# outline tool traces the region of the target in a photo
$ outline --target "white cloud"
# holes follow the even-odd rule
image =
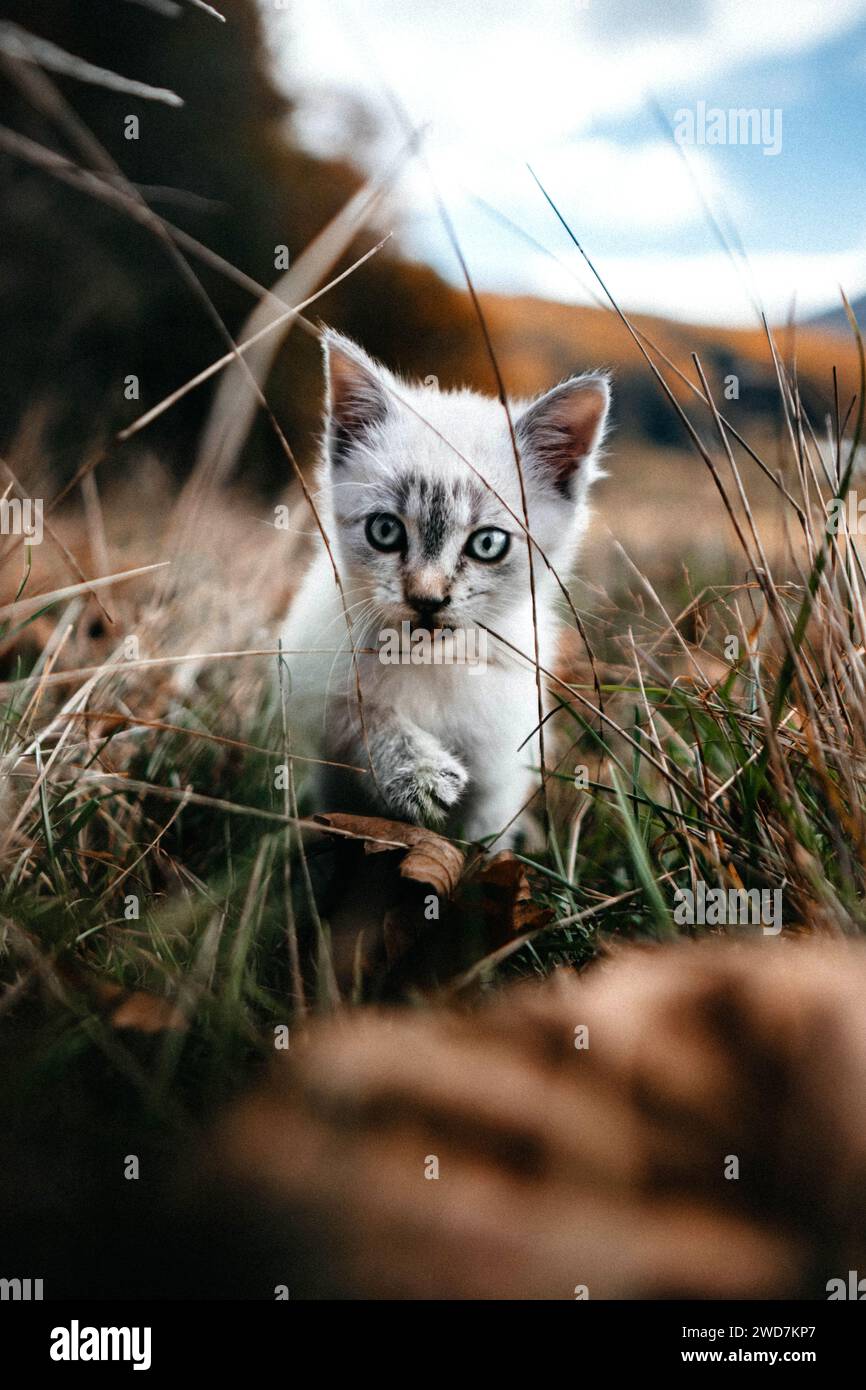
[[[834,0],[832,5],[803,0],[667,0],[653,5],[644,0],[488,0],[416,4],[401,0],[293,0],[290,28],[281,27],[291,81],[312,91],[322,84],[364,95],[387,123],[393,123],[384,86],[396,93],[416,123],[428,121],[459,139],[484,133],[504,148],[521,154],[588,129],[599,120],[640,111],[650,89],[662,95],[687,83],[709,83],[719,75],[751,61],[803,52],[842,32],[866,14],[866,0]]]
[[[763,253],[749,258],[749,272],[739,273],[722,250],[689,255],[652,254],[639,256],[599,258],[596,265],[617,301],[632,312],[652,313],[688,321],[723,325],[740,324],[754,326],[757,321],[749,303],[748,286],[753,283],[771,322],[785,322],[795,300],[798,320],[840,302],[839,285],[853,298],[862,286],[866,252],[865,245],[839,253]],[[581,303],[590,302],[562,268],[539,253],[527,263],[526,272],[537,295]]]
[[[610,229],[626,226],[639,231],[668,230],[700,222],[705,216],[689,168],[706,196],[723,202],[733,213],[738,203],[732,190],[724,187],[718,171],[701,151],[689,150],[687,165],[675,145],[660,140],[628,146],[607,139],[587,138],[541,155],[536,168],[546,187],[568,192],[570,205],[579,209],[582,227]]]
[[[581,230],[602,232],[627,226],[642,233],[664,232],[701,223],[705,215],[689,168],[706,196],[722,203],[732,214],[741,211],[735,194],[723,186],[719,175],[702,151],[690,150],[688,167],[674,146],[661,140],[628,147],[606,139],[589,138],[543,152],[535,167],[540,178],[557,196],[567,193],[569,209],[578,211]],[[467,143],[447,149],[438,148],[428,161],[436,183],[459,225],[472,213],[472,194],[506,213],[523,227],[541,232],[550,228],[550,216],[525,164],[497,150]],[[392,214],[402,221],[403,234],[414,238],[417,223],[435,214],[428,169],[416,161],[406,169]]]

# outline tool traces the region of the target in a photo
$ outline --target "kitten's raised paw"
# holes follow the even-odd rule
[[[444,749],[438,749],[435,754],[426,753],[395,771],[388,780],[385,790],[393,809],[401,818],[435,826],[442,825],[448,811],[460,798],[468,780],[468,774],[460,762]]]

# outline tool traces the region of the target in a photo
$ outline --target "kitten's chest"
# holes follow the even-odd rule
[[[373,703],[392,709],[415,723],[461,756],[471,765],[490,756],[492,750],[506,746],[514,749],[531,734],[537,723],[537,692],[532,670],[488,664],[475,666],[382,667],[376,674],[375,687],[371,692]]]

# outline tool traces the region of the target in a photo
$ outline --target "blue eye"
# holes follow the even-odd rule
[[[369,517],[366,522],[365,533],[368,541],[375,548],[384,552],[390,552],[404,549],[406,545],[406,532],[403,523],[394,515],[380,512]]]
[[[475,559],[485,562],[491,562],[496,561],[504,557],[510,545],[510,534],[498,528],[489,527],[480,529],[472,534],[468,539],[465,546],[466,553]]]

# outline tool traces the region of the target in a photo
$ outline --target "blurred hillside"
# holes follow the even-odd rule
[[[850,330],[848,319],[844,306],[840,305],[815,315],[808,321],[810,327],[840,334],[848,334]],[[866,321],[866,295],[861,295],[851,301],[851,309],[860,326]]]
[[[286,246],[293,261],[361,185],[361,174],[343,161],[317,159],[300,149],[293,134],[291,101],[275,84],[256,0],[224,0],[225,25],[185,3],[142,4],[139,0],[43,0],[0,0],[0,16],[100,67],[181,94],[184,106],[175,107],[51,75],[71,111],[42,109],[21,80],[22,65],[0,60],[0,124],[89,169],[95,166],[85,127],[156,211],[263,286],[276,281],[275,247]],[[0,347],[5,365],[0,381],[0,445],[33,487],[49,470],[59,482],[71,476],[85,454],[225,352],[225,341],[204,306],[151,233],[123,214],[0,146]],[[312,308],[310,313],[348,331],[385,362],[408,373],[492,389],[493,378],[470,300],[427,267],[410,263],[391,244]],[[521,298],[485,297],[485,307],[508,387],[517,394],[534,392],[575,370],[606,365],[615,372],[617,437],[665,448],[685,443],[683,431],[624,327],[612,312]],[[733,423],[758,422],[765,432],[779,428],[779,396],[769,348],[762,332],[712,330],[641,318],[636,325],[694,382],[693,350]],[[269,383],[269,398],[300,459],[310,458],[318,422],[322,378],[316,342],[295,329],[277,358]],[[805,407],[820,424],[832,406],[832,367],[839,368],[842,411],[855,388],[855,350],[846,340],[813,329],[779,337],[787,361],[796,358]],[[211,383],[191,393],[141,436],[179,478],[187,475],[213,390]],[[194,268],[224,324],[236,335],[256,302],[251,292],[198,262]],[[268,490],[285,482],[286,464],[268,431],[255,428],[241,462],[243,480]],[[333,271],[343,269],[378,240],[383,227],[371,227],[359,235]],[[101,477],[128,473],[136,454],[115,449]],[[141,383],[138,400],[125,399],[123,382],[132,375]],[[129,115],[139,117],[139,138],[124,137]],[[725,380],[735,375],[737,398],[724,398]],[[357,114],[359,151],[366,134]]]
[[[613,311],[517,297],[485,296],[485,311],[512,390],[517,394],[535,392],[573,371],[603,367],[612,370],[615,380],[616,423],[621,432],[657,445],[686,443],[684,433],[671,406],[656,383],[637,344]],[[767,337],[760,329],[738,330],[682,324],[651,316],[636,315],[629,320],[644,342],[659,350],[651,354],[684,407],[696,399],[677,373],[700,385],[691,354],[696,353],[721,411],[736,427],[747,422],[762,431],[781,423],[778,382]],[[858,386],[857,352],[853,337],[842,338],[813,327],[777,330],[773,336],[785,366],[791,371],[795,364],[803,403],[816,426],[833,407],[833,367],[837,372],[842,413]]]

